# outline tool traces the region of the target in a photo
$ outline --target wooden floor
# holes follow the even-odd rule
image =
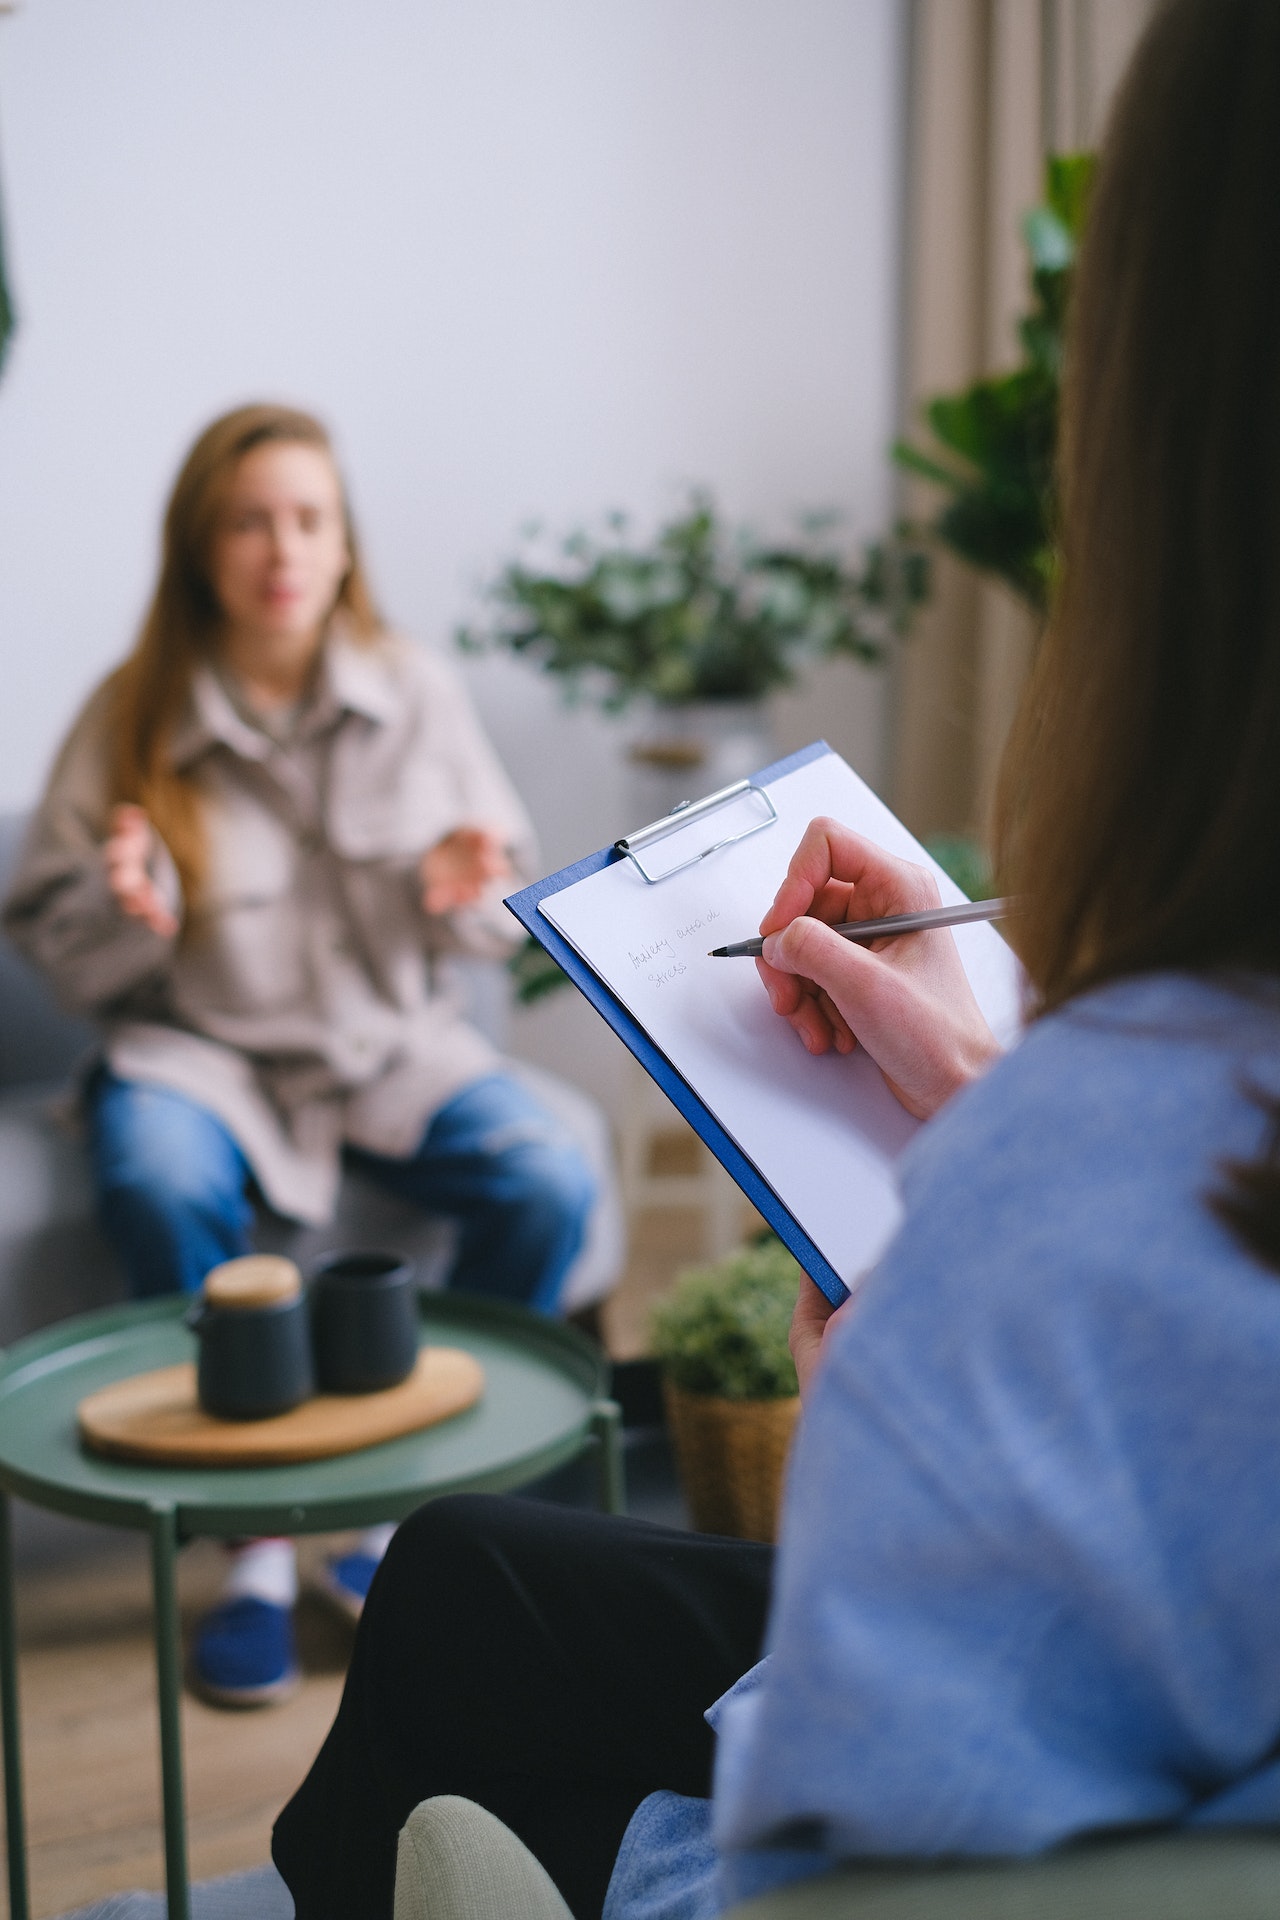
[[[60,1914],[112,1891],[163,1885],[155,1690],[149,1580],[145,1545],[137,1536],[103,1537],[94,1529],[91,1549],[65,1558],[22,1573],[19,1583],[20,1669],[32,1903],[36,1917]],[[308,1675],[300,1694],[279,1709],[232,1715],[184,1698],[183,1725],[192,1876],[201,1878],[263,1863],[268,1858],[271,1821],[305,1771],[334,1716],[350,1644],[350,1629],[315,1600],[299,1607],[300,1650]],[[201,1541],[182,1555],[180,1587],[185,1624],[216,1596],[221,1550]],[[318,1542],[303,1546],[304,1565],[321,1550]]]
[[[78,1551],[70,1522],[62,1524],[63,1551],[19,1571],[20,1667],[33,1915],[42,1920],[120,1890],[164,1885],[149,1576],[145,1545],[138,1537],[88,1529]],[[268,1859],[271,1822],[308,1767],[334,1716],[350,1645],[350,1629],[317,1600],[302,1601],[297,1622],[306,1681],[298,1695],[282,1707],[239,1714],[215,1711],[188,1697],[182,1706],[191,1874],[200,1879],[260,1865]],[[603,1316],[605,1340],[616,1358],[643,1352],[648,1308],[680,1267],[699,1257],[697,1216],[675,1212],[646,1214],[632,1224],[629,1271]],[[217,1596],[221,1549],[201,1541],[184,1552],[178,1577],[185,1625]],[[300,1543],[304,1587],[307,1570],[330,1544],[314,1540]],[[7,1897],[0,1891],[0,1914],[8,1915]]]

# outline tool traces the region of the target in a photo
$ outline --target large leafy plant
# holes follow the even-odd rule
[[[1041,618],[1047,607],[1053,570],[1054,466],[1059,411],[1065,322],[1077,252],[1085,221],[1094,167],[1092,154],[1053,156],[1046,163],[1046,201],[1024,218],[1023,231],[1029,255],[1031,308],[1018,325],[1023,361],[1011,371],[977,381],[960,393],[936,397],[924,410],[937,447],[925,449],[903,441],[894,448],[900,465],[945,489],[950,498],[929,524],[933,535],[971,565],[1001,577]]]
[[[602,537],[580,529],[561,542],[549,562],[529,553],[505,566],[485,593],[492,612],[488,623],[463,627],[456,636],[464,650],[507,649],[558,677],[570,698],[592,697],[607,711],[619,711],[640,694],[668,703],[762,696],[793,681],[802,660],[828,654],[880,662],[927,590],[926,562],[917,544],[896,534],[866,548],[852,565],[832,542],[832,516],[812,516],[794,543],[764,543],[747,533],[729,534],[708,494],[699,493],[649,541],[634,540],[626,515],[609,516]]]

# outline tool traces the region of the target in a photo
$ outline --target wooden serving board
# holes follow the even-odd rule
[[[412,1374],[396,1387],[364,1395],[320,1395],[285,1414],[262,1420],[236,1421],[214,1418],[198,1405],[194,1364],[174,1365],[113,1383],[81,1401],[77,1410],[81,1438],[89,1450],[115,1458],[197,1467],[230,1467],[295,1463],[339,1455],[384,1442],[446,1419],[474,1404],[484,1391],[484,1370],[470,1353],[449,1347],[423,1347]]]

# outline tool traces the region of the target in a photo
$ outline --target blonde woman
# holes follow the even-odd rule
[[[451,1286],[515,1299],[549,1312],[580,1242],[592,1196],[590,1176],[572,1144],[433,983],[432,960],[450,950],[500,954],[512,937],[501,894],[530,858],[530,824],[451,671],[382,625],[366,582],[344,489],[324,427],[304,412],[256,404],[218,418],[190,449],[166,511],[160,578],[134,652],[92,695],[61,750],[31,830],[4,915],[11,938],[50,978],[65,1004],[101,1023],[102,1053],[84,1088],[87,1129],[103,1227],[139,1296],[197,1288],[211,1265],[249,1250],[254,1196],[283,1216],[317,1224],[329,1217],[344,1156],[399,1195],[460,1223]],[[277,1699],[296,1682],[290,1611],[297,1585],[291,1547],[257,1542],[237,1555],[226,1600],[196,1634],[192,1674],[206,1696],[235,1705]],[[330,1570],[339,1598],[356,1614],[385,1540],[375,1536]]]

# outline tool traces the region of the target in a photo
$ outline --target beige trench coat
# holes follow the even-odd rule
[[[419,864],[423,852],[461,824],[489,825],[510,847],[518,873],[532,868],[530,822],[481,730],[459,678],[441,660],[395,635],[362,647],[337,632],[328,639],[316,686],[285,745],[248,721],[212,670],[201,669],[171,747],[172,762],[199,784],[208,839],[208,880],[198,908],[184,911],[173,862],[157,842],[151,872],[183,921],[177,937],[162,937],[120,911],[108,887],[102,855],[108,813],[106,692],[99,687],[72,728],[31,827],[3,915],[11,939],[51,980],[65,1006],[102,1024],[106,1059],[118,1075],[173,1087],[219,1114],[239,1142],[267,1199],[280,1213],[318,1224],[332,1213],[343,1141],[401,1157],[416,1150],[430,1116],[471,1080],[497,1068],[497,1055],[433,981],[433,958],[451,949],[500,955],[520,937],[496,887],[473,907],[439,918],[422,909]]]

